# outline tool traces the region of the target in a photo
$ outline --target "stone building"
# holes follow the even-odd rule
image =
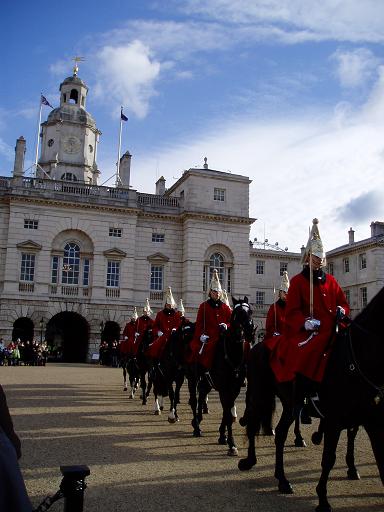
[[[107,340],[115,339],[128,320],[134,305],[140,311],[148,296],[155,312],[163,307],[163,291],[171,285],[174,297],[183,299],[187,315],[194,320],[198,305],[205,299],[213,267],[217,268],[224,288],[234,295],[250,295],[250,270],[249,231],[253,220],[249,216],[249,179],[245,176],[210,169],[206,159],[201,168],[187,169],[168,191],[162,176],[156,184],[155,194],[141,193],[130,187],[131,155],[127,152],[121,157],[118,187],[98,186],[97,148],[100,132],[90,114],[85,110],[88,87],[75,73],[60,84],[60,106],[52,110],[41,126],[41,151],[35,177],[24,176],[24,157],[26,142],[21,136],[17,141],[13,177],[0,177],[0,318],[0,335],[6,339],[46,339],[53,347],[59,347],[67,361],[85,361],[97,350],[101,337]]]
[[[346,297],[351,307],[352,318],[365,307],[368,303],[384,285],[384,222],[375,221],[371,223],[371,237],[358,241],[354,241],[354,232],[351,227],[348,233],[348,243],[327,252],[328,270],[336,278],[346,294]]]

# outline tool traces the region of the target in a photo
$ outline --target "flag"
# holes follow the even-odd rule
[[[128,117],[125,115],[124,114],[122,110],[121,111],[121,120],[126,121],[128,121]]]
[[[43,95],[41,93],[41,104],[48,106],[52,108],[53,108],[53,107]]]

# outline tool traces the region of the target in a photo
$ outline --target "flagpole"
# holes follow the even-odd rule
[[[119,131],[119,135],[118,154],[117,167],[116,182],[115,186],[117,187],[119,185],[120,179],[120,160],[121,150],[122,130],[122,121],[123,121],[122,117],[123,107],[121,106],[120,124]]]
[[[39,152],[40,140],[40,130],[42,111],[42,100],[41,102],[42,93],[40,97],[39,108],[38,122],[37,129],[37,137],[36,141],[35,158],[35,164],[34,162],[35,168],[35,177],[37,177],[38,156]]]

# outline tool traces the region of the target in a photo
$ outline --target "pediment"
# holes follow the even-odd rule
[[[153,254],[148,256],[147,259],[148,261],[163,262],[165,262],[164,263],[169,261],[169,257],[165,256],[164,254],[160,252],[157,252]]]
[[[108,258],[117,258],[121,259],[126,257],[127,253],[118,248],[113,248],[103,252],[104,256]]]
[[[31,240],[27,240],[16,245],[17,248],[21,250],[36,251],[34,252],[39,251],[42,249],[42,245],[39,244]]]

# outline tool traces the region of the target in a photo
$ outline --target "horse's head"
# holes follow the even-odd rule
[[[250,342],[254,341],[255,332],[256,330],[252,318],[252,310],[249,303],[247,295],[243,299],[239,298],[237,301],[232,295],[233,309],[230,323],[232,332],[238,332],[240,342],[244,339]]]

